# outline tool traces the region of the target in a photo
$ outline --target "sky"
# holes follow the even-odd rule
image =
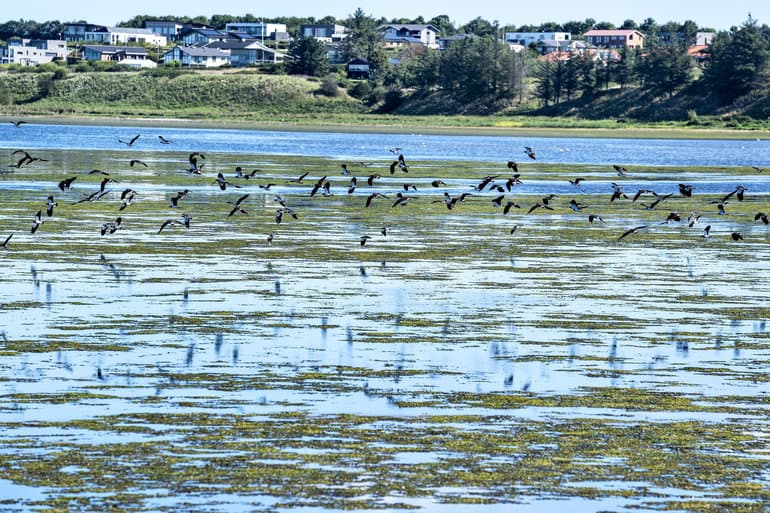
[[[40,0],[30,3],[6,0],[0,12],[0,22],[22,19],[39,21],[58,20],[62,22],[84,20],[91,23],[111,26],[140,14],[190,16],[220,14],[243,15],[248,13],[258,17],[295,16],[320,18],[330,15],[343,20],[360,7],[366,14],[378,18],[415,18],[422,15],[425,20],[444,13],[458,27],[477,17],[507,25],[539,24],[550,21],[560,23],[589,18],[621,25],[625,19],[632,19],[639,23],[650,17],[660,24],[670,21],[682,22],[691,19],[701,27],[725,30],[744,22],[749,14],[761,24],[770,24],[770,3],[766,0],[708,0],[692,1],[652,0],[633,2],[620,2],[616,0],[547,0],[543,2],[501,2],[497,0],[430,0],[418,2],[411,0],[339,0],[326,2],[315,0],[285,0],[274,2],[263,2],[251,0],[223,0],[216,2],[209,0],[133,0],[129,2]]]

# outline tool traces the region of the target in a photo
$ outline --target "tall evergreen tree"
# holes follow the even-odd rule
[[[381,33],[378,29],[378,24],[375,19],[365,14],[359,7],[345,22],[348,31],[348,35],[341,44],[342,55],[346,61],[357,57],[367,60],[372,70],[382,69],[388,62],[383,47],[383,38]]]
[[[311,37],[307,38],[302,37],[294,40],[289,49],[289,54],[291,58],[288,68],[289,73],[322,77],[329,71],[326,48],[324,44],[316,39]]]

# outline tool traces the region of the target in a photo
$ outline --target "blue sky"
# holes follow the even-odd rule
[[[20,19],[72,21],[83,19],[96,24],[113,25],[139,14],[160,15],[199,15],[226,14],[241,15],[250,13],[258,17],[291,16],[312,16],[318,18],[328,15],[345,18],[359,7],[368,15],[387,18],[402,17],[413,18],[421,15],[426,19],[445,13],[458,27],[479,16],[490,21],[498,20],[502,25],[538,24],[547,21],[563,22],[588,18],[620,24],[626,19],[632,19],[640,23],[649,16],[658,22],[694,20],[699,26],[726,29],[733,25],[741,25],[749,13],[762,24],[770,24],[770,3],[765,0],[734,0],[671,1],[651,0],[640,2],[620,2],[616,0],[548,0],[541,2],[504,2],[489,0],[464,1],[452,0],[432,0],[417,2],[413,0],[347,0],[328,2],[304,0],[284,0],[275,2],[190,0],[132,0],[128,2],[90,1],[38,0],[29,4],[19,1],[5,1],[0,13],[0,21]]]

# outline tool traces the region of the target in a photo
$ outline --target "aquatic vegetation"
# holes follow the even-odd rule
[[[490,202],[500,193],[472,189],[487,175],[509,175],[503,163],[410,161],[408,174],[390,176],[387,154],[368,171],[350,166],[360,179],[352,195],[335,159],[207,153],[203,175],[188,174],[186,152],[104,152],[53,151],[29,173],[24,168],[0,185],[0,234],[16,233],[0,257],[6,271],[0,278],[0,486],[11,490],[0,504],[40,511],[209,511],[217,505],[259,511],[317,508],[329,510],[416,509],[438,511],[456,504],[481,508],[521,503],[595,510],[652,509],[748,512],[770,499],[765,457],[770,308],[766,307],[770,229],[752,219],[755,211],[769,209],[766,181],[720,216],[713,205],[749,173],[745,168],[641,169],[629,186],[673,193],[682,177],[699,186],[694,197],[671,196],[653,210],[627,199],[610,202],[615,171],[591,165],[522,164],[522,183],[503,195],[523,207],[505,214]],[[99,201],[73,204],[102,183],[89,169],[105,169],[118,180]],[[28,227],[50,193],[60,204],[33,236]],[[698,225],[664,220],[671,213],[702,213]],[[100,236],[99,226],[121,214],[124,222],[114,234]],[[525,213],[549,191],[556,191],[551,208]],[[262,170],[251,180],[233,178],[235,165]],[[326,175],[331,194],[309,195],[314,182]],[[137,190],[136,201],[120,212],[120,191]],[[240,187],[222,190],[212,183],[218,171]],[[448,210],[443,192],[454,196],[470,191],[472,195]],[[193,216],[189,225],[159,226],[183,213]],[[244,214],[228,216],[235,200],[245,194]],[[56,187],[62,177],[79,176],[67,193]],[[169,197],[184,188],[190,192],[174,209]],[[415,199],[393,208],[397,189]],[[365,207],[366,196],[375,191],[388,195]],[[281,198],[292,211],[275,222]],[[127,166],[129,157],[147,161],[148,169]],[[369,187],[364,176],[376,169],[383,175]],[[581,190],[566,180],[591,175]],[[569,199],[589,206],[584,213],[571,210]],[[618,241],[625,229],[648,226]],[[407,178],[418,190],[402,191]],[[305,183],[289,182],[307,171]],[[604,219],[589,224],[588,212]]]

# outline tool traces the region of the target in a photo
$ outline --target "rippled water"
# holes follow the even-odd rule
[[[629,192],[642,187],[675,193],[681,180],[696,185],[696,198],[671,197],[662,211],[649,211],[629,201],[609,204],[610,183],[620,180],[608,165],[578,169],[587,182],[577,189],[565,181],[574,173],[524,167],[522,185],[508,196],[528,206],[547,191],[559,194],[553,210],[504,216],[489,203],[493,193],[482,191],[450,212],[432,199],[469,190],[483,175],[501,172],[499,155],[484,162],[486,151],[509,138],[449,138],[435,144],[454,148],[456,163],[471,157],[479,165],[435,165],[436,154],[415,158],[408,179],[419,186],[411,206],[391,208],[392,195],[407,175],[384,176],[375,186],[347,195],[337,166],[348,136],[330,143],[330,134],[302,134],[303,143],[329,151],[306,161],[281,157],[268,133],[158,129],[178,147],[134,147],[151,166],[149,171],[126,167],[126,148],[115,149],[115,138],[130,135],[132,128],[45,127],[32,124],[23,128],[46,131],[95,130],[97,143],[103,151],[46,151],[52,162],[17,172],[0,182],[0,238],[14,230],[8,250],[0,252],[0,464],[1,510],[41,510],[56,502],[79,510],[257,511],[419,508],[425,511],[496,511],[508,507],[536,513],[564,510],[653,511],[661,508],[695,510],[718,504],[729,509],[764,499],[770,491],[766,470],[768,341],[770,228],[751,219],[756,210],[768,211],[768,174],[718,171],[640,170],[621,182]],[[265,168],[257,183],[276,182],[270,193],[242,180],[240,190],[221,191],[211,183],[215,174],[245,163]],[[111,170],[120,181],[99,204],[69,204],[99,184],[84,173],[93,166]],[[117,216],[118,192],[127,186],[139,191],[137,203],[124,212],[125,226],[113,236],[100,237],[99,225]],[[168,195],[184,186],[193,192],[182,208],[194,216],[189,230],[174,225],[158,236],[158,226],[181,213],[168,207]],[[384,167],[399,136],[366,136],[361,155]],[[60,200],[55,215],[33,236],[27,232],[34,212],[51,192]],[[728,203],[728,215],[720,216],[710,201],[739,185],[749,188],[746,201]],[[186,146],[208,153],[204,177],[185,176]],[[606,222],[592,225],[566,205],[573,195],[592,205]],[[275,224],[273,192],[283,194],[301,217]],[[699,226],[659,223],[669,211],[702,211]],[[331,169],[334,196],[309,198],[310,184]],[[245,216],[228,219],[229,201],[249,192]],[[80,177],[70,192],[57,191],[56,180],[73,173]],[[372,189],[391,196],[367,209],[361,205]],[[619,243],[618,234],[643,222],[652,227]],[[560,153],[557,139],[542,140],[544,158]],[[700,166],[719,166],[720,156],[700,151]],[[287,184],[304,171],[311,171],[306,185]],[[438,176],[450,185],[437,190],[428,185]],[[733,244],[730,232],[739,230],[746,240]],[[292,133],[279,133],[275,145],[291,140]],[[31,139],[14,141],[29,149],[40,141]],[[269,231],[278,232],[271,247],[264,242]],[[711,238],[700,235],[705,224],[713,225]],[[374,237],[363,247],[358,240],[363,233]],[[615,161],[610,149],[597,162]],[[147,140],[156,132],[140,128]]]
[[[137,134],[142,134],[133,147],[138,151],[187,152],[205,150],[212,152],[264,155],[303,155],[309,157],[326,157],[352,160],[381,158],[396,147],[413,160],[450,160],[490,162],[527,159],[522,147],[529,146],[535,148],[539,162],[558,163],[647,165],[654,166],[770,166],[770,141],[766,138],[754,140],[713,140],[590,138],[430,135],[415,133],[390,134],[214,129],[190,129],[129,126],[53,125],[31,123],[18,130],[11,124],[0,125],[0,148],[33,148],[97,150],[112,150],[121,145],[117,139],[129,140]],[[172,141],[168,146],[159,144],[159,134]]]

